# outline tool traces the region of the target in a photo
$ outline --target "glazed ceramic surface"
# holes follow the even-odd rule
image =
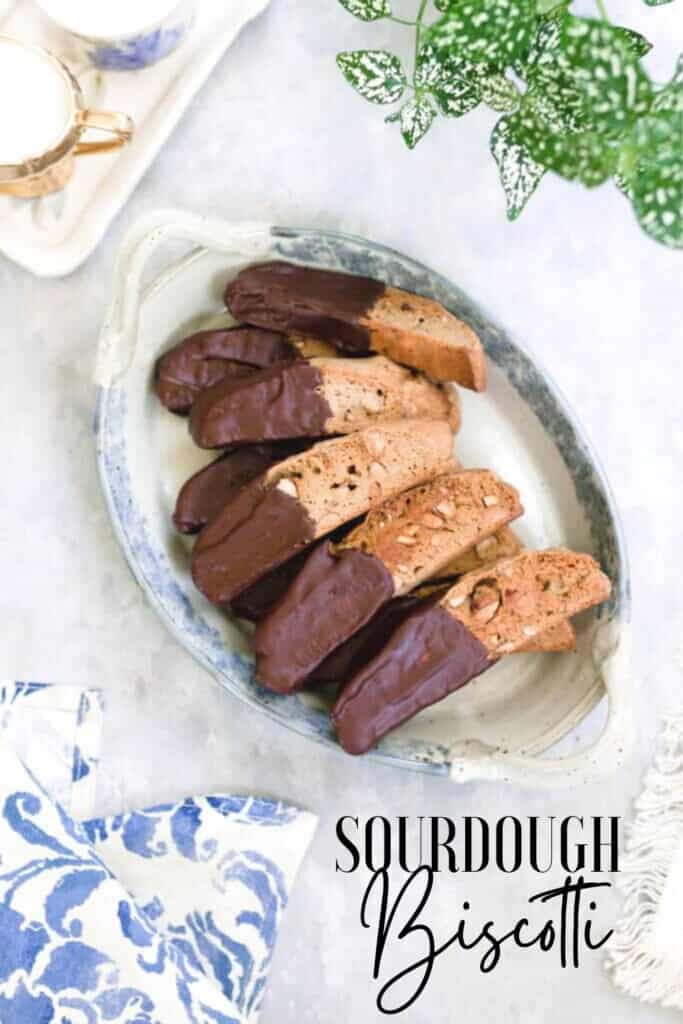
[[[414,718],[382,742],[369,756],[398,766],[450,774],[455,779],[491,777],[553,785],[581,781],[620,764],[627,737],[630,701],[628,651],[629,595],[627,566],[615,509],[599,465],[555,385],[526,352],[489,319],[456,285],[406,256],[361,239],[331,233],[254,225],[232,226],[173,212],[151,214],[128,235],[119,258],[113,301],[102,334],[98,372],[100,387],[96,425],[98,457],[105,496],[122,550],[146,595],[173,634],[228,690],[278,722],[326,744],[336,744],[327,715],[330,694],[278,697],[255,684],[249,630],[208,604],[189,578],[189,542],[175,533],[170,518],[178,488],[189,475],[213,457],[192,445],[185,420],[167,413],[151,389],[154,365],[159,354],[193,330],[229,321],[221,299],[226,283],[241,267],[260,259],[282,259],[369,275],[438,300],[477,329],[489,358],[490,386],[483,396],[461,391],[464,425],[456,440],[457,455],[465,465],[490,467],[519,487],[526,512],[517,529],[525,544],[539,548],[562,544],[594,553],[614,584],[609,604],[577,620],[578,649],[575,654],[516,655],[505,659],[472,684]],[[568,733],[604,695],[609,690],[610,706],[606,729],[595,745],[581,755],[559,759],[539,755]],[[194,249],[143,288],[143,276],[152,253],[158,267],[160,246],[182,238]]]

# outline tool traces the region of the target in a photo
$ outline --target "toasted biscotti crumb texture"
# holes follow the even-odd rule
[[[316,536],[321,536],[401,492],[441,474],[449,466],[452,455],[453,434],[446,420],[399,420],[315,445],[306,452],[287,459],[268,470],[264,478],[266,486],[276,486],[299,501],[314,524]]]
[[[391,357],[398,362],[417,368],[442,381],[454,381],[469,389],[483,391],[486,387],[486,360],[480,340],[472,329],[435,301],[393,288],[388,287],[363,320],[369,332],[372,348]]]
[[[444,389],[431,382],[422,374],[399,366],[383,356],[355,359],[311,359],[309,363],[320,372],[322,379],[321,394],[331,410],[326,425],[326,433],[345,433],[371,426],[375,422],[391,419],[424,417],[447,419],[454,431],[459,425],[458,405]]]
[[[443,607],[467,626],[493,656],[511,653],[571,616],[606,599],[609,595],[611,587],[608,579],[589,555],[558,548],[540,552],[526,551],[515,557],[465,575],[440,601]]]
[[[438,575],[440,568],[451,560],[458,551],[462,552],[523,512],[516,489],[505,483],[493,472],[486,470],[470,470],[447,474],[402,494],[369,513],[364,522],[345,539],[340,547],[356,547],[380,559],[392,575],[397,596],[407,593],[422,582]]]

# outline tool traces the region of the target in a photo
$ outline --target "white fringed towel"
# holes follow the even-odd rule
[[[681,936],[683,913],[683,714],[665,720],[661,748],[647,777],[644,791],[636,803],[636,817],[630,831],[617,885],[626,895],[621,918],[610,941],[607,966],[617,987],[643,1001],[683,1010],[683,943]]]

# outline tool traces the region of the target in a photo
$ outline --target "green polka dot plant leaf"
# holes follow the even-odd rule
[[[504,67],[526,51],[533,36],[537,14],[534,0],[462,0],[447,9],[445,14],[428,30],[428,40],[437,50],[465,54],[469,60]]]
[[[357,50],[338,54],[337,62],[346,79],[365,99],[378,104],[387,104],[395,102],[403,96],[407,82],[399,58],[384,50]]]
[[[428,90],[433,94],[442,112],[450,116],[460,116],[483,102],[495,110],[505,112],[513,109],[519,104],[520,96],[518,88],[511,80],[490,65],[483,63],[474,63],[461,56],[447,56],[428,43],[420,51],[416,65],[415,84],[420,91]]]
[[[419,97],[411,100],[402,107],[400,113],[400,127],[403,138],[409,148],[413,149],[428,131],[437,115],[437,111],[431,101],[426,97]]]
[[[657,92],[654,98],[652,106],[652,111],[673,110],[683,112],[683,55],[678,60],[674,74],[670,82]]]
[[[624,27],[617,27],[617,32],[623,39],[627,46],[634,55],[639,58],[643,57],[652,50],[652,45],[642,34]]]
[[[568,134],[548,131],[530,104],[526,104],[513,118],[513,128],[515,136],[535,160],[547,169],[552,170],[568,180],[580,182],[588,187],[594,187],[603,183],[615,172],[618,161],[618,150],[611,140],[596,132],[587,131]]]
[[[367,23],[388,17],[415,33],[413,74],[406,74],[399,58],[385,50],[359,50],[337,55],[338,64],[348,82],[366,99],[379,104],[399,104],[385,120],[397,124],[409,150],[425,137],[438,115],[459,118],[482,105],[503,114],[493,128],[489,148],[499,171],[509,220],[517,219],[546,172],[595,188],[610,179],[625,193],[644,231],[661,244],[683,248],[683,56],[666,86],[654,86],[641,62],[653,47],[641,32],[608,22],[600,4],[601,19],[572,15],[569,0],[416,0],[414,20],[401,9],[401,18],[395,17],[389,0],[339,0],[348,11]]]
[[[683,111],[670,109],[660,111],[638,121],[631,136],[623,182],[625,191],[631,201],[641,227],[658,242],[674,247],[683,247],[683,162],[680,157],[683,150]]]
[[[421,50],[416,64],[415,79],[416,88],[422,93],[429,91],[435,99],[442,113],[447,116],[459,117],[473,109],[480,103],[481,97],[478,78],[472,71],[472,66],[462,60],[437,53],[433,47],[427,46]]]
[[[535,190],[545,172],[545,167],[534,160],[526,148],[515,136],[514,126],[508,117],[503,117],[496,123],[491,138],[491,152],[498,167],[501,182],[505,195],[508,219],[515,220],[522,211],[528,200]]]
[[[480,83],[480,91],[483,102],[498,112],[509,112],[516,109],[520,101],[520,92],[514,82],[501,73],[494,73],[483,78]]]
[[[349,13],[362,20],[368,22],[391,16],[392,11],[388,0],[338,0]]]
[[[633,51],[632,44],[620,28],[588,19],[581,19],[568,15],[561,26],[559,63],[583,100],[585,113],[593,129],[606,134],[617,135],[639,116],[647,113],[653,100],[653,88]]]

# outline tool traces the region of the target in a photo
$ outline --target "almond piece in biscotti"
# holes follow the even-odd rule
[[[406,618],[380,652],[358,672],[342,690],[331,713],[340,743],[349,753],[358,754],[369,750],[382,736],[424,708],[440,700],[485,671],[503,655],[519,650],[525,643],[581,611],[608,599],[611,584],[592,557],[559,548],[540,552],[528,551],[488,567],[467,574],[434,603],[428,602]]]
[[[310,557],[281,600],[259,624],[255,633],[256,680],[276,692],[292,692],[302,687],[311,673],[332,651],[364,626],[391,598],[404,595],[437,572],[443,564],[523,513],[517,491],[488,470],[471,470],[444,475],[402,493],[369,512],[363,522],[338,545],[321,545]],[[484,498],[494,495],[496,503],[487,505]],[[435,511],[441,506],[448,506],[445,513]]]
[[[486,367],[483,349],[473,329],[433,300],[391,287],[371,278],[279,262],[252,265],[241,272],[227,286],[225,296],[227,307],[237,319],[268,329],[321,338],[348,352],[356,354],[374,351],[388,356],[396,362],[424,371],[436,380],[456,382],[467,388],[482,392],[486,385]]]
[[[314,445],[307,451],[282,461],[246,486],[201,532],[192,555],[192,574],[197,587],[214,603],[225,604],[258,579],[315,540],[406,489],[441,474],[449,466],[452,455],[453,434],[446,420],[397,420]]]
[[[532,636],[527,637],[526,641],[511,653],[566,653],[576,650],[576,634],[571,621],[565,620],[552,627]]]
[[[382,356],[364,359],[316,358],[280,364],[238,379],[226,378],[196,397],[190,416],[190,432],[199,447],[214,448],[237,444],[270,442],[301,437],[315,438],[350,433],[396,418],[446,418],[454,430],[460,424],[456,397],[418,373],[399,366]]]
[[[442,568],[435,580],[456,577],[490,564],[506,557],[511,557],[519,553],[523,547],[513,530],[509,527],[503,527],[473,546],[465,552],[459,555]]]

